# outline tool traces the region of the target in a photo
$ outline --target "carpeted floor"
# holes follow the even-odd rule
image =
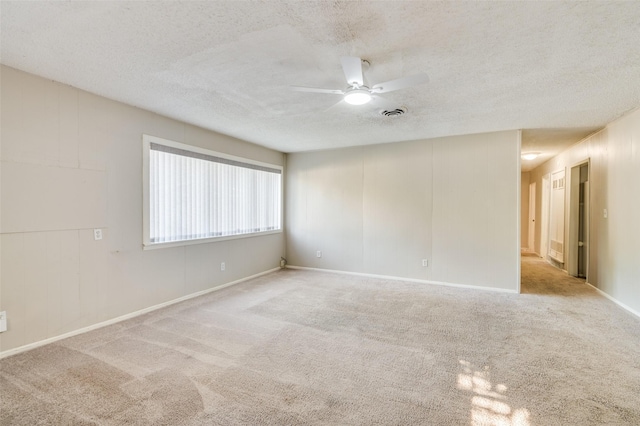
[[[640,425],[640,320],[605,299],[580,280],[569,277],[535,257],[523,256],[522,295],[452,288],[316,272],[286,270],[0,361],[0,425],[136,424],[173,425],[307,425]]]

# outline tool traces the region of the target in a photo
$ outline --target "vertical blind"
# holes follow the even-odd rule
[[[185,150],[151,142],[149,154],[149,235],[151,243],[170,242],[239,235],[279,230],[281,226],[281,184],[282,170]]]

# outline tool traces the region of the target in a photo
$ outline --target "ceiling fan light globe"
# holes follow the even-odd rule
[[[532,160],[536,159],[539,155],[539,153],[535,153],[534,152],[530,153],[526,153],[522,154],[522,159],[527,160]]]
[[[372,99],[371,95],[368,90],[360,89],[351,90],[344,95],[344,101],[352,105],[362,105],[367,103]]]

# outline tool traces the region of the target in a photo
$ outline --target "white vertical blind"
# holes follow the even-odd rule
[[[166,146],[151,142],[149,153],[149,243],[160,243],[239,235],[279,230],[281,226],[281,196],[282,174],[279,168],[272,168]]]

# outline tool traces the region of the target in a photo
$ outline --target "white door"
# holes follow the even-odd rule
[[[535,252],[535,230],[536,208],[536,182],[532,182],[529,187],[529,225],[528,234],[529,252]]]
[[[549,214],[550,182],[550,175],[548,174],[542,177],[541,211],[541,223],[540,256],[546,259],[548,252],[548,244]]]
[[[565,263],[564,254],[564,231],[565,209],[565,170],[560,170],[551,174],[552,189],[551,187],[549,227],[549,257],[563,264]]]

